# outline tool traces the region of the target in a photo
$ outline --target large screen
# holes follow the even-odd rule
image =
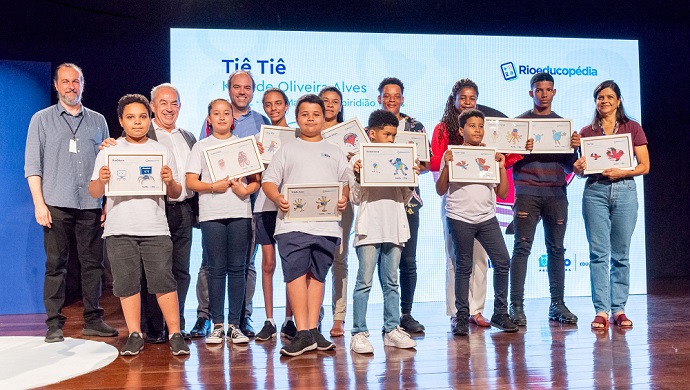
[[[303,94],[316,93],[325,86],[334,85],[343,92],[344,119],[355,117],[365,124],[370,113],[377,108],[378,85],[385,77],[396,77],[403,80],[405,101],[402,112],[422,122],[431,138],[435,126],[440,120],[453,83],[462,78],[471,78],[479,87],[478,103],[498,110],[512,118],[532,108],[532,101],[528,94],[531,75],[545,70],[553,75],[557,92],[553,102],[553,111],[563,117],[572,119],[577,130],[590,123],[594,113],[593,89],[603,80],[614,79],[621,88],[627,114],[641,122],[638,41],[625,40],[406,34],[230,30],[171,29],[171,80],[180,90],[182,105],[178,125],[197,134],[204,122],[208,103],[215,98],[228,96],[228,75],[237,69],[250,70],[257,84],[251,108],[263,114],[261,98],[267,87],[283,88],[293,104]],[[442,200],[435,193],[433,175],[425,174],[419,179],[423,202],[417,257],[418,265],[418,281],[415,302],[445,300],[446,258],[440,210]],[[581,209],[584,180],[576,178],[568,185],[569,217],[565,242],[566,296],[590,296],[589,255]],[[646,294],[646,266],[642,177],[636,177],[640,208],[630,253],[630,293]],[[537,229],[527,274],[526,298],[549,297],[543,229],[540,223]],[[284,305],[284,288],[279,260],[275,278],[275,306]],[[194,278],[201,259],[200,232],[196,230],[191,264]],[[349,295],[353,290],[359,263],[351,247],[349,254]],[[511,201],[498,205],[498,218],[504,228],[512,219]],[[254,306],[264,306],[260,285],[260,252],[255,260],[259,271]],[[380,288],[375,285],[369,301],[376,303],[382,302]],[[504,235],[508,250],[512,253],[513,235]],[[487,298],[493,298],[489,269]],[[288,111],[288,122],[294,125],[294,109]],[[326,287],[325,302],[330,303],[330,286]],[[195,308],[195,299],[188,299],[187,308]]]

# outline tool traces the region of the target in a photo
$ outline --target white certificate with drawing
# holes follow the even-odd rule
[[[361,143],[362,144],[370,143],[369,139],[356,117],[322,131],[323,138],[329,142],[338,146],[344,151],[346,155],[351,152],[355,154],[359,152]]]
[[[571,147],[570,142],[573,131],[573,121],[570,119],[564,119],[555,118],[551,119],[531,119],[528,138],[534,139],[532,153],[574,153],[574,149]]]
[[[395,144],[415,144],[417,152],[417,158],[421,161],[430,161],[430,150],[429,146],[428,137],[425,132],[416,132],[398,131],[395,140]]]
[[[285,221],[341,221],[341,214],[337,207],[338,201],[342,196],[342,191],[343,187],[342,183],[330,183],[328,184],[287,184],[283,186],[283,193],[286,200],[289,204],[289,209],[285,216]]]
[[[484,183],[500,183],[499,162],[495,161],[496,150],[491,148],[475,146],[449,146],[449,150],[452,150],[453,159],[449,164],[449,182]]]
[[[222,179],[227,177],[231,179],[244,177],[256,173],[262,172],[265,168],[260,156],[256,140],[253,136],[249,136],[243,138],[212,146],[203,150],[204,156],[209,168],[212,182]]]
[[[264,164],[269,164],[273,156],[281,146],[288,142],[293,141],[296,137],[296,129],[294,128],[268,125],[262,125],[260,131],[259,140],[264,148],[264,152],[261,157]]]
[[[166,186],[161,177],[161,170],[168,158],[165,153],[142,154],[120,153],[107,154],[106,163],[110,170],[110,179],[105,186],[105,196],[166,195]]]
[[[586,166],[584,174],[589,174],[600,173],[607,169],[616,168],[626,170],[633,170],[635,166],[634,155],[634,151],[630,133],[621,134],[581,138],[581,150],[582,154],[585,158]]]
[[[417,157],[416,144],[367,143],[360,146],[361,169],[360,170],[360,185],[363,187],[414,187],[418,186],[418,175],[414,172],[415,162]]]
[[[493,117],[486,117],[484,124],[484,137],[482,142],[489,148],[493,148],[502,153],[530,154],[530,152],[524,148],[529,137],[530,119],[501,118]]]

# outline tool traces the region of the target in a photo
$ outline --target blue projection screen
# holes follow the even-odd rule
[[[257,84],[251,108],[263,114],[261,98],[267,87],[283,88],[293,104],[304,93],[317,93],[325,85],[335,85],[343,92],[344,118],[358,117],[361,123],[366,123],[370,112],[377,108],[378,84],[385,77],[396,77],[403,80],[405,101],[402,111],[422,122],[431,138],[435,126],[440,120],[452,85],[461,78],[470,78],[479,85],[479,103],[514,117],[533,107],[528,93],[531,74],[546,70],[554,75],[557,92],[552,109],[562,117],[572,119],[577,130],[591,122],[594,111],[593,89],[603,80],[614,79],[622,88],[627,114],[641,122],[638,41],[589,39],[478,36],[228,30],[171,29],[171,80],[180,90],[182,105],[178,125],[197,134],[204,120],[208,103],[215,98],[228,96],[227,76],[237,69],[251,70]],[[425,174],[419,179],[424,203],[419,234],[417,302],[445,300],[446,259],[440,211],[440,199],[435,192],[432,174]],[[581,211],[581,202],[584,180],[575,178],[568,187],[569,217],[566,239],[566,296],[590,296],[588,248]],[[630,293],[646,294],[646,265],[642,177],[638,177],[639,215],[630,253],[631,278]],[[528,298],[549,296],[543,229],[539,224],[529,263],[526,292]],[[275,280],[275,306],[285,304],[279,260]],[[349,250],[349,294],[353,290],[358,263],[354,250]],[[196,230],[191,264],[193,276],[200,263],[200,232]],[[512,220],[511,204],[498,205],[499,220],[504,227]],[[263,306],[260,284],[260,252],[255,262],[259,271],[254,306]],[[371,302],[382,302],[380,288],[375,284]],[[512,251],[513,235],[505,235],[506,245]],[[294,123],[294,109],[288,111],[288,122]],[[326,287],[325,302],[330,303],[330,287]],[[195,308],[196,300],[188,299],[187,308]],[[493,296],[490,271],[488,298]]]

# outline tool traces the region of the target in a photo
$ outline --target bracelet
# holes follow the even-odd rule
[[[213,187],[213,183],[210,184],[211,190],[211,194],[213,195],[214,194]]]

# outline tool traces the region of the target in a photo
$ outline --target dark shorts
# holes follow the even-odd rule
[[[108,258],[110,262],[113,278],[113,294],[117,297],[128,297],[139,293],[141,289],[141,271],[143,267],[147,280],[148,292],[152,294],[161,294],[176,291],[177,285],[172,273],[172,242],[169,236],[138,236],[117,235],[105,237],[105,241]]]
[[[255,223],[255,241],[257,245],[272,245],[276,243],[274,235],[276,225],[277,211],[268,211],[255,213],[253,215]]]
[[[300,232],[290,232],[276,235],[285,283],[288,283],[306,274],[311,273],[314,278],[320,282],[324,283],[329,269],[332,265],[335,251],[340,242],[340,238],[332,237],[318,236]]]

